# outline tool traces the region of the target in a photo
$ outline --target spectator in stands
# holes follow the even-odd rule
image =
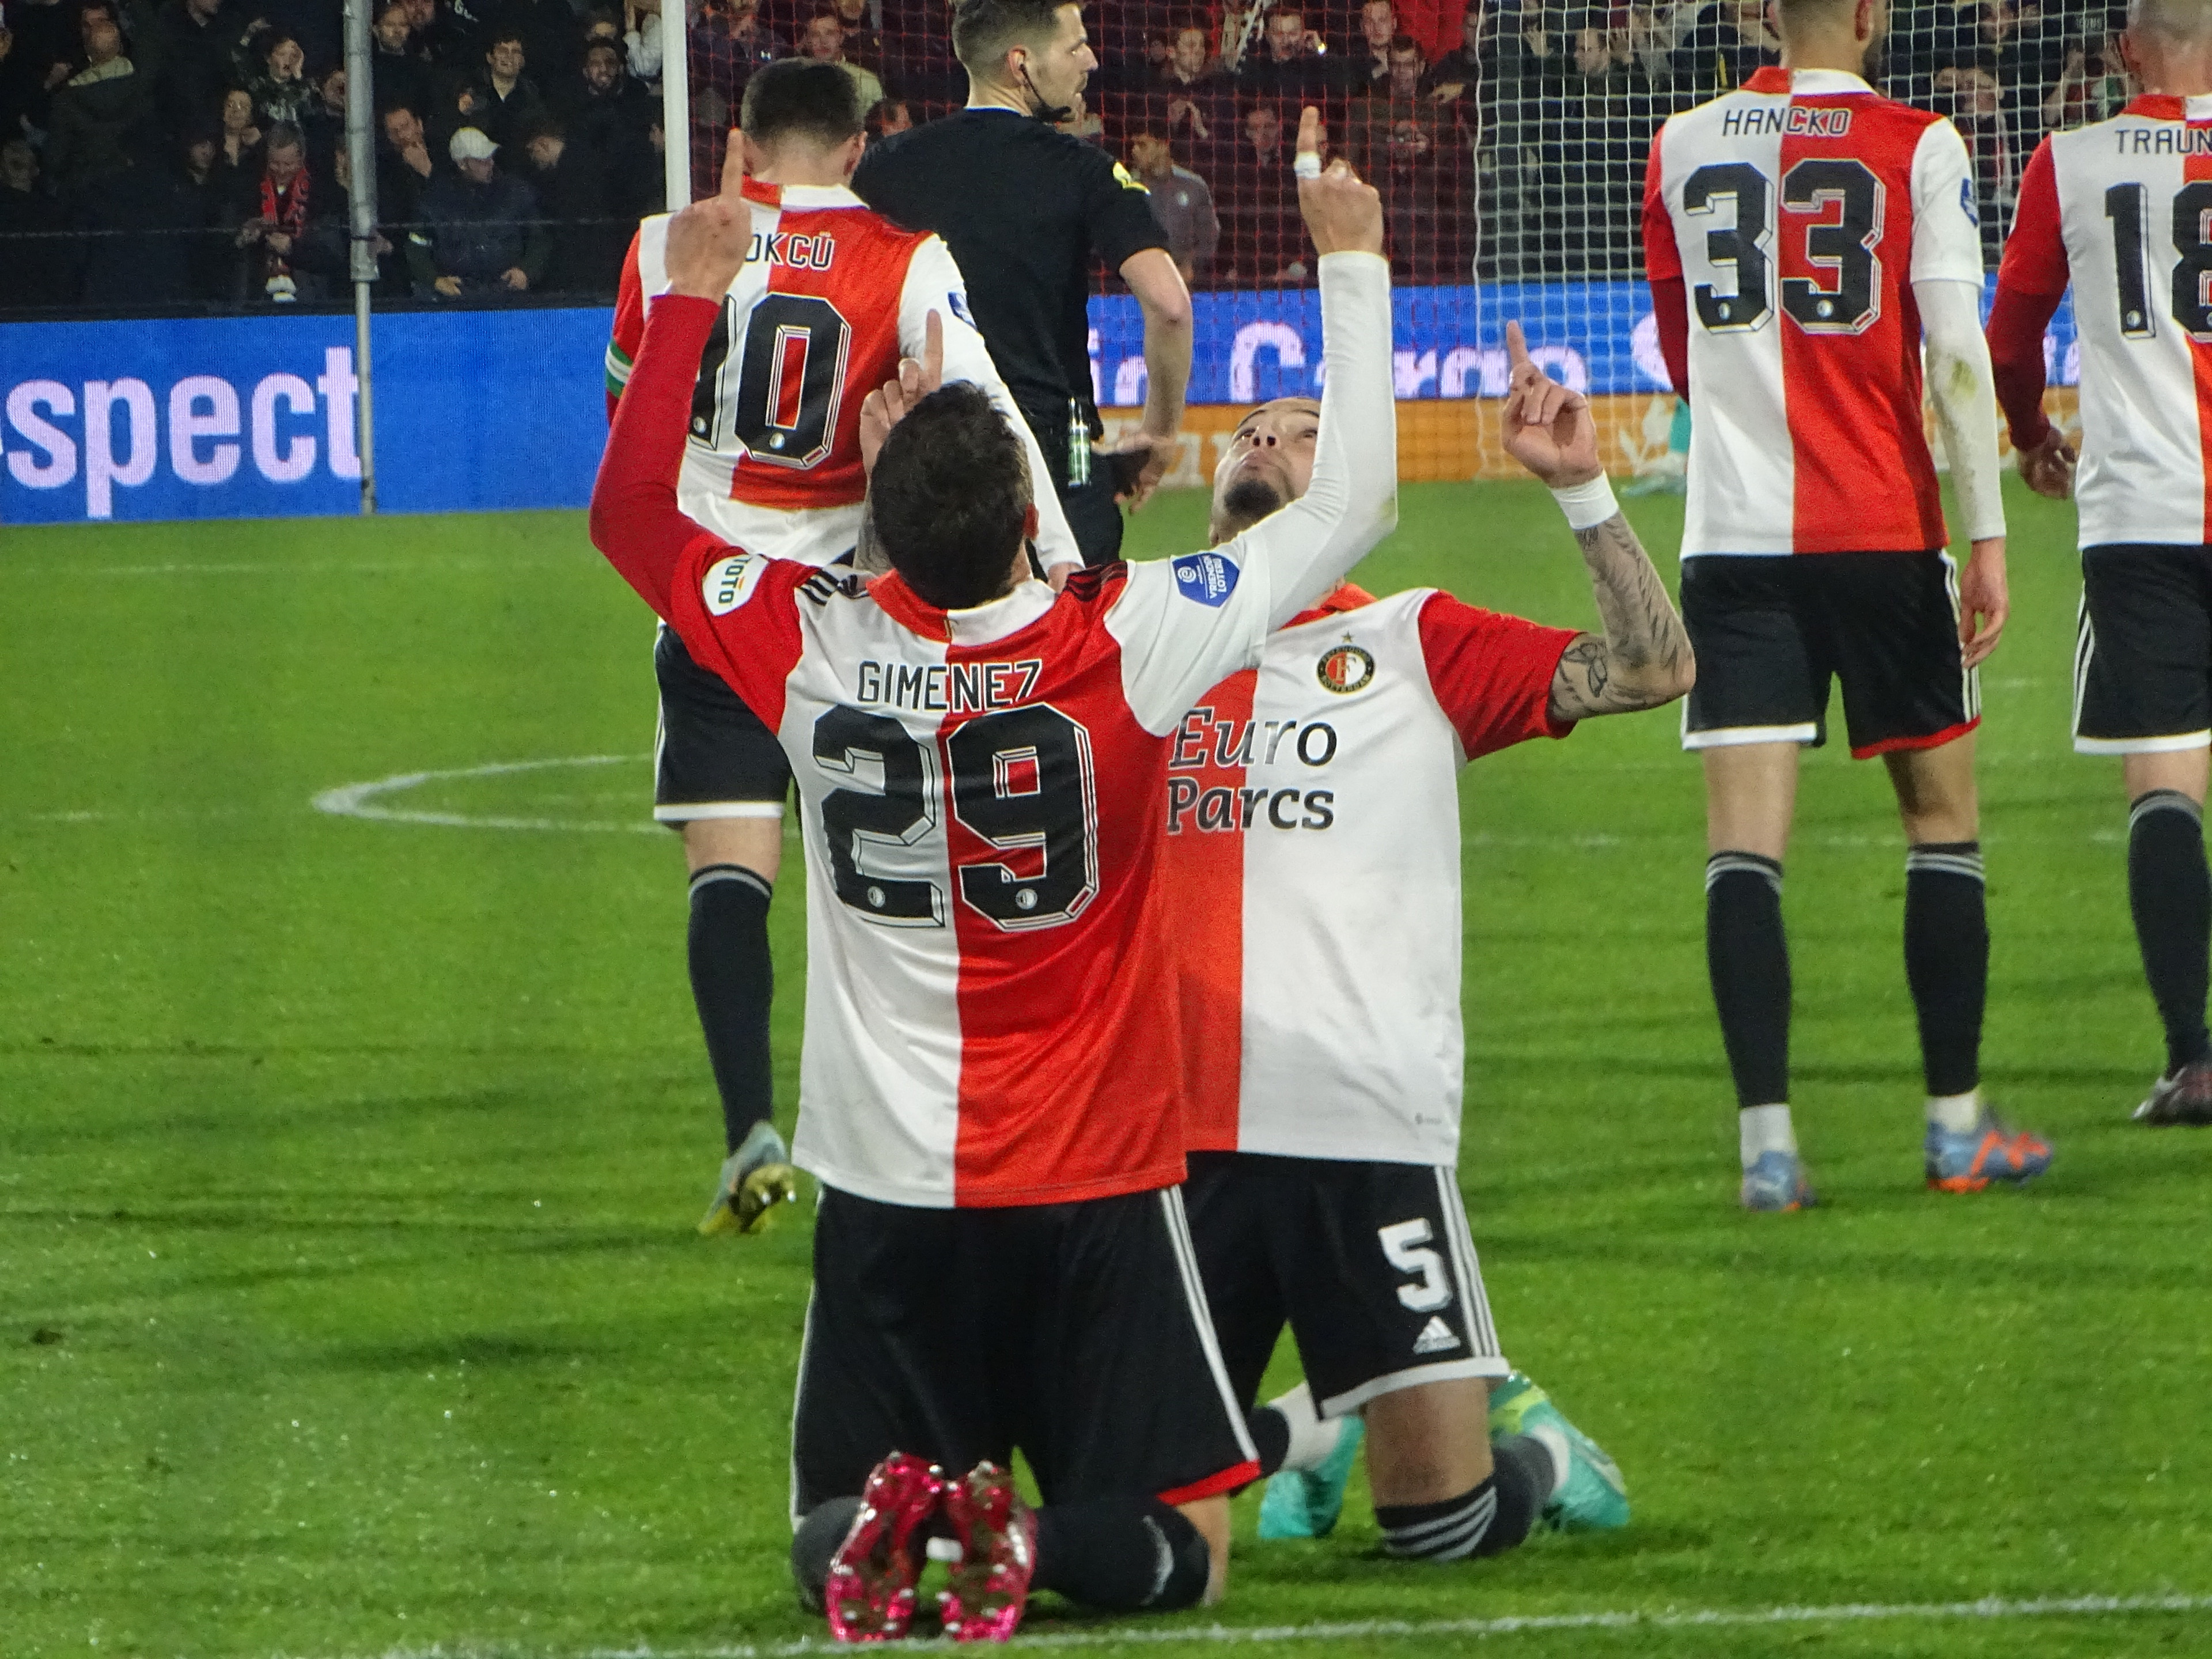
[[[114,0],[87,0],[78,15],[86,67],[66,78],[53,93],[50,106],[50,126],[45,167],[60,191],[73,195],[127,166],[131,146],[138,141],[155,112],[147,78],[139,76],[126,51]]]
[[[568,138],[593,152],[604,163],[643,130],[654,100],[641,83],[628,72],[618,44],[601,40],[586,47],[581,73],[561,96],[553,100],[552,113],[565,128]]]
[[[0,143],[0,310],[65,306],[76,297],[78,251],[59,235],[70,224],[64,209],[43,185],[36,152],[26,137],[10,137]]]
[[[1389,53],[1389,76],[1385,87],[1352,102],[1347,125],[1346,154],[1355,170],[1382,192],[1389,228],[1388,245],[1395,268],[1403,278],[1437,282],[1448,272],[1465,280],[1464,261],[1460,258],[1458,196],[1462,185],[1458,146],[1451,142],[1439,106],[1421,90],[1425,65],[1419,45],[1410,37],[1401,35],[1391,43]]]
[[[1308,27],[1304,12],[1294,6],[1272,10],[1267,16],[1264,52],[1248,60],[1237,75],[1241,90],[1248,96],[1300,106],[1325,100],[1332,91],[1330,69],[1325,58],[1326,47],[1320,36]]]
[[[294,254],[295,268],[311,275],[325,298],[352,291],[353,279],[351,259],[351,169],[349,155],[342,149],[337,155],[329,209],[313,216]],[[405,264],[389,236],[380,227],[372,244],[377,260],[377,276],[371,289],[373,298],[382,301],[406,299],[412,291]]]
[[[394,225],[411,224],[420,219],[421,198],[439,175],[423,126],[416,111],[403,104],[387,109],[381,117],[382,139],[378,155],[378,200],[381,222]]]
[[[82,302],[106,310],[182,304],[194,298],[192,278],[198,232],[198,199],[163,158],[142,160],[134,153],[125,155],[125,165],[75,198],[75,224],[85,234]]]
[[[871,122],[869,137],[871,143],[911,130],[915,124],[909,102],[902,98],[887,97],[878,107]]]
[[[378,10],[373,30],[372,60],[374,107],[379,112],[400,105],[416,111],[428,107],[431,91],[428,60],[413,38],[406,0],[388,0]]]
[[[1179,133],[1191,150],[1231,137],[1233,123],[1234,81],[1217,60],[1210,60],[1206,30],[1196,23],[1187,23],[1173,32],[1168,59],[1151,76],[1146,90],[1163,103],[1170,139]]]
[[[609,161],[610,215],[626,226],[632,226],[643,218],[665,210],[665,132],[657,100],[653,100],[644,133],[631,135]]]
[[[1648,82],[1655,87],[1672,81],[1675,52],[1694,21],[1694,8],[1674,0],[1632,0],[1627,9],[1625,38],[1626,51]]]
[[[239,200],[240,181],[221,167],[222,139],[219,128],[204,121],[187,130],[179,143],[178,179],[191,200],[191,216],[201,231],[189,247],[190,285],[195,297],[212,301],[230,298],[228,277],[235,254],[222,228],[236,222],[233,206]]]
[[[240,52],[241,82],[252,98],[258,118],[265,125],[283,123],[298,125],[319,110],[319,99],[307,77],[305,52],[297,40],[289,33],[271,27],[258,33]]]
[[[434,67],[464,74],[472,70],[477,55],[472,50],[474,17],[465,21],[439,0],[405,0],[415,50]]]
[[[847,59],[844,54],[845,30],[840,14],[834,6],[826,6],[810,19],[800,37],[800,53],[820,62],[833,63],[843,68],[854,81],[864,116],[881,102],[884,95],[882,82],[872,71]]]
[[[304,237],[315,194],[303,134],[296,125],[281,121],[270,126],[264,148],[263,171],[251,194],[229,204],[233,245],[238,251],[240,294],[246,303],[293,303],[301,298],[321,298],[321,283],[295,269],[295,245]]]
[[[349,78],[343,61],[327,66],[313,82],[317,106],[300,124],[307,138],[310,165],[325,181],[333,178],[332,167],[335,155],[346,147],[346,113],[349,99]]]
[[[2118,113],[2133,95],[2119,52],[2117,36],[2107,33],[2099,44],[2085,37],[2068,42],[2060,74],[2044,99],[2041,113],[2047,130],[2070,128],[2106,119]]]
[[[1360,9],[1359,21],[1361,38],[1360,49],[1346,53],[1339,68],[1341,92],[1346,96],[1363,96],[1370,93],[1388,91],[1391,45],[1401,33],[1394,0],[1366,0]]]
[[[556,222],[550,233],[550,253],[542,280],[532,286],[540,292],[586,295],[612,295],[617,288],[632,226],[616,227],[610,220],[607,178],[604,161],[588,148],[569,143],[559,121],[544,117],[526,131],[522,146],[531,166],[530,180],[544,216]]]
[[[1461,44],[1434,64],[1427,78],[1428,94],[1438,105],[1450,105],[1478,98],[1479,89],[1486,78],[1494,81],[1495,43],[1495,15],[1485,0],[1471,0],[1462,17]]]
[[[843,31],[843,49],[846,60],[881,75],[884,63],[883,41],[870,18],[868,0],[835,0],[835,8]]]
[[[690,39],[693,121],[724,134],[736,122],[747,82],[755,69],[779,56],[772,33],[760,23],[758,0],[703,0],[700,21]]]
[[[1176,164],[1167,122],[1146,117],[1132,125],[1129,156],[1132,169],[1150,191],[1152,210],[1168,239],[1170,252],[1188,285],[1195,287],[1202,276],[1209,272],[1220,242],[1220,227],[1210,188],[1201,176]]]
[[[1625,34],[1617,40],[1607,27],[1607,13],[1595,9],[1574,19],[1571,35],[1572,88],[1586,98],[1617,97],[1649,90],[1639,60],[1627,51]]]
[[[167,0],[145,31],[143,46],[159,88],[158,100],[163,118],[173,130],[180,131],[213,106],[231,78],[234,53],[245,33],[247,17],[235,0]]]
[[[1967,143],[1985,252],[1993,264],[2001,251],[2005,210],[2017,189],[2019,170],[2027,159],[2011,143],[2004,117],[2004,92],[1993,69],[1976,57],[1944,67],[1936,73],[1931,106],[1950,118]]]
[[[577,69],[581,57],[582,33],[578,26],[577,11],[568,0],[494,0],[488,11],[483,9],[483,0],[469,0],[472,9],[486,21],[478,35],[489,46],[510,35],[520,43],[524,60],[534,75],[550,84],[562,82]]]
[[[1764,0],[1713,0],[1698,12],[1674,54],[1672,68],[1674,81],[1705,98],[1739,87],[1761,67],[1779,62],[1779,42],[1765,25]]]
[[[624,26],[622,36],[626,69],[641,82],[657,87],[660,78],[665,51],[664,46],[661,0],[624,0]]]
[[[1305,257],[1304,233],[1298,212],[1293,147],[1285,132],[1282,117],[1274,104],[1261,100],[1246,110],[1234,156],[1219,173],[1232,191],[1224,234],[1223,280],[1246,288],[1307,281],[1313,267]]]
[[[536,84],[523,73],[528,60],[523,38],[517,30],[504,28],[492,32],[484,52],[482,70],[458,95],[455,106],[461,118],[499,146],[509,144],[522,127],[544,118],[549,112]]]
[[[0,139],[45,134],[50,125],[50,106],[52,92],[74,68],[82,47],[76,7],[66,0],[12,0],[5,8],[5,24],[0,26]]]
[[[455,133],[448,149],[457,172],[435,180],[421,198],[421,226],[408,235],[407,252],[416,292],[444,298],[512,295],[529,291],[543,277],[550,258],[551,243],[539,219],[538,200],[526,182],[498,171],[494,160],[499,149],[478,129],[465,126]]]

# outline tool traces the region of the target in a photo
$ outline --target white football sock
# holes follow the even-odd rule
[[[1969,1133],[1979,1124],[1983,1109],[1980,1089],[1977,1088],[1963,1094],[1947,1097],[1927,1097],[1926,1101],[1926,1118],[1929,1123],[1952,1133]]]
[[[1778,1103],[1741,1109],[1739,1115],[1741,1164],[1747,1172],[1761,1154],[1774,1150],[1794,1155],[1798,1152],[1788,1103]]]
[[[1282,1468],[1307,1473],[1319,1468],[1335,1450],[1343,1430],[1344,1419],[1322,1419],[1318,1414],[1307,1384],[1303,1382],[1293,1389],[1267,1403],[1284,1417],[1289,1427],[1289,1444]]]

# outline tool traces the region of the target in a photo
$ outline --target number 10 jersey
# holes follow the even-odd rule
[[[1948,541],[1923,410],[1922,329],[1911,285],[1929,280],[1984,281],[1978,206],[1964,140],[1947,119],[1879,96],[1860,77],[1838,71],[1762,69],[1739,89],[1669,119],[1650,152],[1644,214],[1647,273],[1654,285],[1680,280],[1688,285],[1689,365],[1694,410],[1682,555],[1930,550]]]

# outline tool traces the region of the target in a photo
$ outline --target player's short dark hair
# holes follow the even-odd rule
[[[952,26],[955,57],[972,73],[988,73],[999,70],[1008,51],[1017,46],[1038,46],[1057,32],[1059,14],[1066,6],[1079,0],[957,0]]]
[[[860,107],[855,79],[842,65],[803,58],[778,59],[760,68],[750,79],[744,95],[741,114],[742,131],[757,144],[769,148],[790,137],[803,137],[825,148],[833,148],[864,131],[864,112]]]
[[[1028,463],[1023,447],[988,395],[970,382],[954,382],[925,398],[893,428],[878,459],[870,489],[870,509],[877,537],[892,566],[925,602],[947,611],[985,604],[1002,593],[1032,500]]]

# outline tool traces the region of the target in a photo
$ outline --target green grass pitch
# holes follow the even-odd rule
[[[817,1636],[792,1605],[784,1565],[787,1413],[808,1271],[805,1213],[757,1243],[695,1239],[720,1133],[684,978],[684,885],[674,839],[644,826],[653,713],[647,614],[589,549],[575,515],[7,532],[0,564],[0,1651],[10,1656],[692,1653]],[[2127,1124],[2160,1052],[2127,922],[2118,766],[2069,752],[2072,512],[2014,494],[2012,630],[1987,673],[1983,770],[1995,951],[1987,1077],[2002,1107],[2057,1140],[2057,1168],[2035,1191],[1954,1200],[1921,1188],[1918,1074],[1900,960],[1901,845],[1881,774],[1831,749],[1808,759],[1786,899],[1798,979],[1797,1115],[1826,1209],[1796,1218],[1737,1212],[1732,1107],[1703,974],[1701,787],[1668,709],[1485,761],[1465,775],[1469,1099],[1462,1173],[1500,1328],[1516,1357],[1620,1457],[1636,1501],[1632,1528],[1441,1571],[1382,1563],[1362,1492],[1326,1543],[1257,1547],[1248,1494],[1228,1603],[1177,1620],[1105,1626],[1042,1600],[1029,1629],[1066,1635],[1347,1624],[1338,1649],[1410,1656],[1467,1642],[1503,1655],[2212,1652],[2212,1609],[1395,1634],[1370,1622],[2212,1594],[2211,1139]],[[1555,623],[1594,616],[1573,543],[1532,487],[1410,488],[1401,534],[1361,574],[1377,590],[1422,581]],[[310,805],[322,791],[398,775],[598,756],[618,761],[422,782],[374,806],[568,826],[497,830],[331,817]],[[777,908],[782,1115],[795,1085],[803,896],[793,857]],[[1202,504],[1168,497],[1134,524],[1143,552],[1194,545]],[[1632,511],[1670,572],[1680,509],[1639,501]]]

